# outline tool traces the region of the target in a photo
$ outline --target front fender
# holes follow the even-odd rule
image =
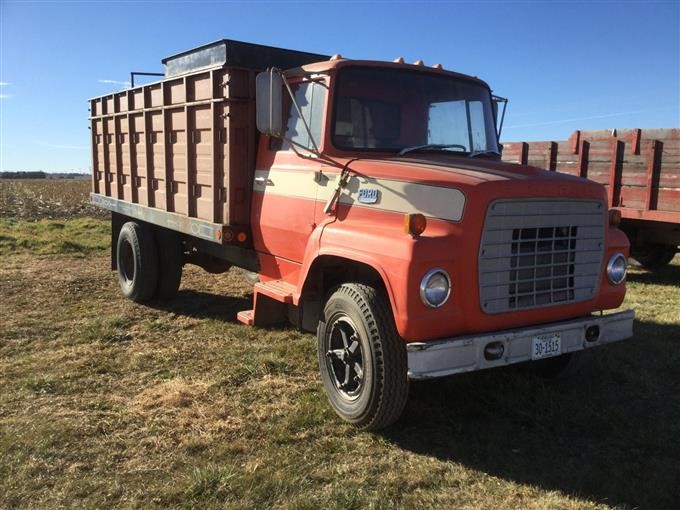
[[[396,230],[372,223],[368,223],[358,226],[353,222],[351,228],[344,222],[330,221],[317,227],[309,239],[300,273],[296,294],[293,301],[298,304],[311,269],[315,261],[324,256],[333,256],[364,264],[374,269],[382,279],[388,296],[398,332],[402,334],[405,330],[404,316],[407,304],[406,300],[408,276],[415,242],[411,237]]]

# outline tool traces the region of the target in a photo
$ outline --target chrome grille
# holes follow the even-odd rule
[[[605,217],[605,208],[601,202],[582,200],[500,200],[492,203],[487,212],[479,255],[479,277],[481,306],[486,313],[497,313],[541,307],[585,300],[593,297],[597,289],[602,258]]]

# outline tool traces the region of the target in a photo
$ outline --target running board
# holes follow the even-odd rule
[[[274,280],[266,282],[259,282],[254,285],[254,292],[253,299],[254,309],[242,311],[237,314],[237,320],[247,325],[265,326],[279,324],[287,320],[287,306],[293,304],[293,295],[296,289],[294,285],[282,280]]]

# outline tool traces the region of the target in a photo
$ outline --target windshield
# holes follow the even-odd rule
[[[332,134],[334,146],[348,150],[377,150],[398,152],[404,150],[437,150],[464,153],[480,151],[498,151],[490,90],[474,82],[449,76],[415,71],[378,68],[350,67],[342,70],[338,77]]]

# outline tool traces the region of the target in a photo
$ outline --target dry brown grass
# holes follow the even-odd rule
[[[494,370],[413,385],[405,416],[395,427],[381,434],[359,433],[339,421],[328,407],[318,378],[314,337],[291,329],[250,329],[235,322],[236,311],[249,307],[250,289],[236,271],[215,276],[188,265],[177,300],[141,306],[122,299],[108,261],[104,221],[89,234],[94,248],[76,253],[54,249],[36,255],[33,246],[16,245],[0,257],[0,507],[7,508],[372,508],[655,508],[676,508],[680,473],[680,258],[660,276],[633,270],[626,304],[637,307],[636,338],[590,352],[583,372],[573,381],[552,385],[519,370]],[[14,221],[13,236],[31,236],[36,224]],[[44,228],[43,241],[58,230]]]
[[[0,179],[0,218],[42,219],[71,218],[83,216],[105,218],[107,214],[89,203],[89,195],[91,184],[90,179],[20,179],[16,180]]]

